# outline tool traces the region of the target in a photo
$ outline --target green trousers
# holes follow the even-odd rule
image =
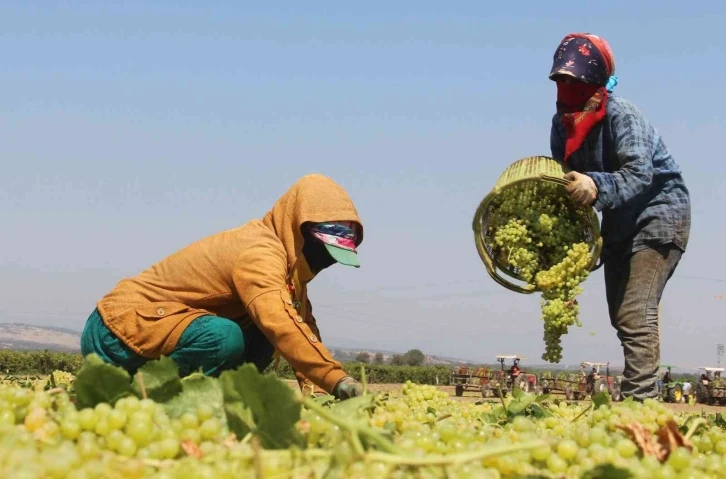
[[[178,364],[181,377],[200,370],[206,375],[217,376],[224,370],[234,369],[247,362],[254,363],[261,372],[271,363],[274,348],[256,326],[243,329],[234,321],[224,318],[209,315],[197,318],[186,327],[170,357]],[[88,319],[81,337],[81,351],[84,356],[93,353],[98,354],[104,361],[124,368],[132,375],[148,360],[134,352],[107,327],[96,308]]]

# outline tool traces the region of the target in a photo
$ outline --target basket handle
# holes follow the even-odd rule
[[[566,179],[562,177],[559,177],[547,175],[540,175],[540,179],[551,182],[559,184],[565,186],[571,183],[571,181]]]

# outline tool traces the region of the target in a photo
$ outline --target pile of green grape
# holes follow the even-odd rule
[[[579,286],[589,274],[590,249],[581,226],[583,211],[574,207],[561,186],[553,183],[536,181],[529,181],[520,183],[504,190],[492,202],[488,228],[493,241],[494,253],[499,264],[518,272],[519,277],[531,286],[536,285],[542,292],[541,306],[546,348],[541,359],[558,364],[562,358],[561,338],[572,325],[582,326],[579,320],[579,306],[575,298],[583,291]]]
[[[122,398],[112,406],[103,402],[93,408],[77,409],[65,390],[37,390],[5,385],[0,386],[0,477],[11,479],[30,478],[155,478],[159,479],[238,478],[412,478],[452,478],[456,479],[526,477],[577,478],[605,464],[629,472],[633,478],[714,478],[726,476],[726,430],[697,418],[686,424],[687,416],[677,416],[662,404],[652,400],[594,407],[589,403],[572,404],[546,400],[539,403],[537,414],[522,410],[513,413],[517,399],[505,398],[502,403],[474,403],[457,400],[433,386],[406,383],[400,392],[378,395],[360,415],[361,427],[389,440],[399,454],[384,454],[352,437],[351,430],[331,422],[321,412],[323,408],[305,409],[297,426],[307,447],[275,450],[262,449],[253,437],[237,438],[229,434],[225,420],[216,418],[209,406],[201,402],[196,411],[172,418],[162,405],[148,399]],[[677,447],[663,460],[644,453],[621,427],[638,422],[650,437],[671,419],[689,429],[689,447]]]

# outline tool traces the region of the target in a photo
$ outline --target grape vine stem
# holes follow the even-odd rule
[[[702,418],[699,418],[693,421],[684,437],[686,438],[684,439],[690,439],[691,436],[695,433],[699,426],[708,424],[706,420]]]
[[[353,432],[379,447],[383,451],[393,454],[400,454],[401,452],[398,447],[370,427],[352,422],[329,412],[327,409],[317,404],[308,398],[302,398],[302,403],[309,409],[315,412],[324,419],[334,424],[343,429]]]
[[[502,455],[520,451],[533,449],[549,445],[546,441],[540,440],[518,444],[489,447],[476,451],[446,455],[435,455],[423,457],[415,457],[395,455],[378,452],[368,452],[365,457],[371,461],[390,463],[399,465],[414,466],[442,466],[477,461],[488,457]]]

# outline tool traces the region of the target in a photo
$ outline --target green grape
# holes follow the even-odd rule
[[[80,411],[78,417],[78,422],[82,429],[87,431],[95,429],[95,426],[97,421],[96,412],[92,409],[88,408]]]
[[[209,418],[202,423],[199,428],[199,432],[202,439],[209,440],[207,439],[212,439],[218,435],[221,429],[221,426],[219,422],[216,418]]]
[[[109,428],[113,430],[121,429],[125,424],[127,419],[127,415],[123,410],[115,409],[109,413],[107,419]]]
[[[557,454],[551,454],[546,461],[547,467],[549,471],[556,474],[561,473],[567,470],[567,462],[561,457]]]
[[[567,439],[560,442],[557,446],[557,452],[559,456],[563,459],[567,460],[571,460],[575,458],[577,454],[578,450],[578,446],[576,442],[570,439]]]
[[[178,441],[173,439],[165,439],[159,442],[159,444],[161,457],[164,459],[172,459],[178,455],[180,450],[180,446]]]
[[[682,448],[677,448],[676,450],[671,452],[670,456],[668,457],[667,464],[671,466],[675,471],[682,471],[688,469],[691,463],[691,455],[686,449]]]
[[[204,421],[213,417],[214,413],[214,410],[212,406],[205,404],[203,404],[197,407],[197,416],[200,421]]]
[[[117,450],[120,455],[127,457],[132,457],[136,453],[137,449],[137,445],[136,441],[132,438],[128,436],[123,436],[120,441],[117,447]]]
[[[152,422],[148,414],[140,410],[133,413],[129,418],[125,428],[125,434],[129,437],[139,446],[145,446],[151,441],[150,433],[152,429]]]
[[[199,422],[198,418],[195,414],[189,413],[185,413],[180,417],[181,424],[185,430],[186,429],[196,428],[199,426]]]

